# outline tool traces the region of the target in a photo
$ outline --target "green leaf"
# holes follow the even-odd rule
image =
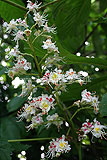
[[[30,145],[19,143],[21,142],[13,142],[15,143],[11,143],[12,149],[13,150],[19,152],[21,152],[22,150],[26,150],[25,151],[31,147]]]
[[[7,68],[1,65],[0,66],[0,76],[1,76],[6,72]]]
[[[0,121],[1,126],[0,127],[0,137],[1,137],[8,140],[11,139],[9,140],[14,139],[18,139],[22,138],[23,134],[25,137],[26,131],[25,130],[24,123],[22,122],[16,122],[17,120],[17,118],[11,117],[4,117],[6,118],[1,118]]]
[[[100,103],[100,113],[102,117],[105,116],[107,116],[107,93],[105,94],[104,94]]]
[[[98,58],[92,58],[80,57],[82,56],[79,57],[75,55],[72,54],[68,51],[63,48],[62,47],[59,43],[58,46],[59,44],[60,55],[66,58],[63,59],[65,59],[65,63],[70,64],[85,64],[94,65],[102,67],[107,67],[107,60]]]
[[[9,4],[4,1],[5,2],[1,1],[0,2],[0,14],[3,19],[8,22],[12,19],[23,18],[25,13],[25,11],[21,9],[16,7],[17,6],[13,6]],[[20,0],[11,0],[11,1],[21,5],[22,6],[24,6],[24,3]]]
[[[27,100],[27,96],[23,97],[19,96],[21,97],[15,97],[8,102],[7,107],[8,111],[11,112],[16,110],[20,108],[22,106],[20,105],[24,105],[22,104]]]
[[[100,10],[101,12],[105,10],[107,7],[107,0],[99,0],[100,4]]]
[[[95,29],[97,30],[93,33],[92,38],[93,43],[94,47],[94,49],[96,52],[97,56],[101,54],[102,52],[103,54],[103,47],[102,42],[101,35],[98,31],[98,29]]]
[[[11,160],[10,153],[11,155],[12,150],[11,149],[11,145],[6,141],[8,140],[2,140],[1,138],[0,143],[0,160]]]
[[[80,46],[82,40],[83,42],[85,35],[85,25],[87,22],[90,11],[90,7],[91,5],[90,0],[63,0],[56,4],[54,5],[53,9],[53,13],[55,21],[57,28],[58,36],[60,41],[63,45],[64,47],[73,52]]]
[[[105,76],[98,78],[90,80],[93,81],[88,83],[88,84],[80,86],[82,85],[74,83],[68,86],[67,88],[67,92],[62,92],[61,97],[61,99],[65,102],[70,101],[74,101],[80,99],[81,99],[81,91],[85,90],[83,89],[88,89],[90,91],[95,91],[97,95],[100,93],[101,88],[105,86],[107,83],[107,76]]]

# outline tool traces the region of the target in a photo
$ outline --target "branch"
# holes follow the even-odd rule
[[[76,51],[75,54],[80,51],[81,48],[84,47],[85,43],[95,31],[100,24],[99,22],[88,35],[89,36],[86,36],[85,40],[83,42],[80,46]]]
[[[75,54],[80,51],[80,50],[85,44],[85,43],[95,31],[97,28],[101,23],[98,23],[93,29],[86,37],[82,44],[80,46],[76,51]],[[107,13],[104,13],[106,14],[102,17],[106,17],[107,15]]]
[[[1,1],[5,2],[11,5],[16,7],[25,11],[27,11],[29,10],[24,7],[12,1],[8,0],[0,0]]]

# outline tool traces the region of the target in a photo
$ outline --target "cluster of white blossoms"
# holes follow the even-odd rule
[[[20,73],[20,74],[24,74],[27,70],[31,69],[31,63],[27,62],[27,61],[24,57],[20,56],[20,58],[19,56],[16,64],[15,62],[15,66],[12,67],[8,72],[9,78],[10,76],[13,80],[14,76],[15,75],[16,75]]]
[[[10,50],[9,48],[9,52],[8,50],[7,55],[5,57],[6,60],[8,60],[13,56],[14,57],[18,57],[21,53],[18,48],[18,45],[15,46],[15,47]]]
[[[46,41],[43,41],[44,45],[42,45],[43,49],[47,49],[47,50],[49,53],[53,51],[59,53],[58,49],[59,48],[55,46],[55,43],[52,43],[51,39],[50,35]]]
[[[88,91],[86,90],[88,89],[86,89],[82,91],[81,96],[82,96],[81,103],[84,103],[89,104],[94,107],[95,114],[96,112],[97,114],[99,109],[99,105],[100,101],[99,103],[98,98],[95,94],[96,93],[92,93]]]
[[[27,36],[26,32],[28,31],[28,27],[29,27],[26,22],[26,19],[22,20],[20,19],[22,18],[20,18],[15,20],[13,19],[11,20],[9,24],[6,22],[4,22],[3,26],[6,30],[7,33],[11,33],[14,37],[14,39],[13,40],[17,42],[17,46],[18,45],[19,40],[26,40],[26,36]]]
[[[21,111],[18,111],[18,117],[19,121],[25,119],[26,119],[27,122],[31,122],[31,124],[25,128],[29,129],[28,130],[38,127],[40,124],[44,122],[44,124],[46,123],[45,127],[49,128],[51,124],[53,124],[57,126],[59,128],[63,123],[63,122],[60,118],[57,113],[54,114],[50,116],[49,114],[48,116],[48,112],[52,109],[54,109],[55,103],[55,99],[51,96],[53,95],[48,96],[47,94],[41,94],[43,95],[35,98],[34,98],[30,101],[23,106],[25,107],[21,107],[23,108],[19,110]],[[45,121],[43,120],[44,118],[45,120]],[[45,118],[44,116],[45,114]]]
[[[43,94],[44,95],[35,98],[34,97],[32,101],[28,101],[28,104],[24,104],[26,105],[22,108],[22,111],[20,115],[19,113],[19,120],[20,118],[23,119],[23,118],[27,119],[28,122],[29,117],[31,117],[33,113],[34,116],[37,110],[38,112],[44,114],[48,113],[51,108],[54,108],[55,103],[54,105],[54,103],[55,99],[51,96],[53,95],[48,96],[47,94]]]
[[[104,139],[107,134],[104,129],[107,129],[107,127],[106,126],[99,124],[101,123],[97,121],[96,118],[92,121],[94,122],[89,122],[89,119],[85,120],[87,121],[83,123],[81,128],[80,131],[80,132],[84,132],[81,134],[83,135],[79,134],[79,139],[82,135],[82,139],[84,137],[89,133],[93,134],[91,135],[97,138],[103,138],[104,136]]]
[[[77,74],[75,70],[74,72],[73,69],[71,69],[68,71],[65,72],[67,73],[63,73],[63,71],[61,69],[55,68],[53,71],[47,70],[42,78],[36,80],[36,82],[41,84],[42,85],[47,84],[51,84],[49,85],[53,84],[57,86],[60,85],[64,85],[64,83],[67,84],[65,83],[70,84],[76,82],[76,83],[80,83],[81,85],[86,82],[85,81],[85,80],[84,76],[80,75],[79,71]]]
[[[68,141],[66,141],[65,137],[63,134],[61,138],[57,138],[56,141],[54,138],[50,143],[50,144],[48,148],[48,151],[46,157],[50,158],[51,156],[51,159],[55,157],[59,157],[62,153],[66,153],[70,151],[71,149],[70,144],[69,146]]]

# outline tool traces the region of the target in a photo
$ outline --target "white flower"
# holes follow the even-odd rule
[[[27,2],[27,4],[28,2],[27,7],[29,10],[30,11],[36,12],[36,11],[39,7],[41,4],[42,3],[39,4],[35,3],[37,2],[33,3],[29,0]]]
[[[20,17],[19,19],[16,19],[17,25],[19,26],[23,26],[24,28],[28,28],[28,26],[25,19],[23,20],[22,21]]]
[[[32,115],[35,115],[36,111],[35,106],[33,105],[25,104],[24,107],[23,106],[21,110],[20,108],[20,112],[19,110],[17,115],[18,115],[17,119],[18,117],[19,121],[24,119],[24,118],[28,121],[30,121]]]
[[[24,58],[21,58],[19,57],[18,61],[15,65],[16,71],[17,69],[20,70],[22,69],[23,71],[23,69],[27,71],[27,70],[31,69],[31,63],[27,62],[28,61]]]
[[[44,75],[41,79],[37,79],[37,82],[40,82],[41,85],[46,84],[44,83],[48,84],[52,85],[50,84],[59,85],[63,84],[63,86],[65,82],[67,82],[67,80],[65,78],[65,76],[62,72],[62,70],[58,70],[56,67],[53,72],[51,70],[51,72],[48,70],[46,71]]]
[[[4,22],[3,25],[4,28],[8,27],[8,23],[6,22]]]
[[[14,40],[18,42],[20,40],[24,40],[24,32],[20,30],[12,35],[16,36],[15,37]]]
[[[80,71],[79,70],[78,75],[82,76],[81,75],[84,77],[87,77],[88,75],[88,73],[84,71]]]
[[[46,22],[43,28],[43,31],[46,32],[50,33],[53,32],[51,33],[56,34],[55,29],[57,28],[55,27],[48,27],[48,23]]]
[[[103,125],[99,124],[101,123],[97,121],[95,117],[94,122],[94,127],[92,131],[91,130],[92,135],[96,137],[97,138],[101,138],[105,136],[106,135],[107,135],[105,131],[103,130],[106,129],[107,129],[107,127]]]
[[[47,15],[42,14],[41,16],[39,12],[36,13],[34,13],[34,18],[33,16],[34,21],[38,24],[39,27],[43,26],[44,24],[47,20],[46,19]]]
[[[46,68],[49,68],[53,66],[53,65],[57,65],[59,61],[63,61],[63,58],[58,55],[60,54],[56,53],[52,56],[48,56],[50,57],[46,58],[45,62],[45,66],[43,66],[44,71]]]
[[[83,135],[82,136],[83,139],[84,135],[87,135],[88,133],[92,133],[93,136],[97,138],[103,138],[101,137],[106,138],[103,136],[106,136],[107,134],[104,129],[107,129],[107,127],[103,125],[99,124],[101,123],[97,121],[96,118],[93,120],[94,121],[90,123],[89,120],[86,120],[86,122],[82,124],[82,126],[80,130],[81,131],[85,134]],[[80,137],[81,137],[80,133],[79,136]]]
[[[36,115],[38,116],[33,116],[33,118],[31,120],[31,124],[25,128],[29,129],[27,130],[29,131],[31,129],[37,128],[42,122],[43,124],[43,117],[42,119],[41,114]]]
[[[40,96],[35,99],[36,101],[36,106],[41,109],[43,114],[48,113],[51,108],[54,108],[54,103],[52,103],[56,100],[51,96],[53,95],[48,96],[47,94],[42,94],[42,96]]]
[[[92,121],[91,124],[87,118],[86,122],[83,123],[82,126],[81,130],[84,132],[84,135],[88,134],[93,128],[94,127]]]
[[[58,70],[57,68],[52,72],[50,73],[49,78],[49,82],[53,83],[54,84],[59,84],[57,83],[61,81],[62,82],[66,82],[64,74],[63,75],[62,70]]]
[[[47,125],[46,126],[48,129],[52,123],[53,124],[57,126],[59,128],[63,123],[63,122],[60,118],[57,113],[56,113],[52,115],[48,115],[46,119],[48,120],[46,121],[49,121]]]
[[[64,153],[65,152],[66,153],[71,150],[70,145],[68,145],[68,141],[65,141],[65,136],[63,134],[62,137],[58,139],[58,143],[56,147],[56,151],[59,152]]]
[[[101,102],[98,101],[98,97],[94,96],[94,98],[93,96],[91,102],[92,104],[91,105],[93,106],[96,113],[98,112],[99,108],[99,103]]]
[[[26,73],[24,72],[30,69],[31,69],[31,63],[27,62],[27,60],[20,56],[19,55],[17,63],[15,64],[16,65],[12,67],[14,68],[11,68],[8,72],[9,77],[12,77],[12,79],[14,75],[20,73],[21,74]]]
[[[57,138],[56,140],[54,139],[51,141],[49,147],[48,146],[49,151],[47,153],[47,157],[50,158],[51,156],[51,159],[55,157],[57,157],[61,155],[61,153],[65,153],[64,152],[66,153],[70,151],[71,149],[70,144],[69,146],[68,141],[65,140],[65,136],[63,134],[61,138]]]
[[[52,52],[53,51],[59,53],[58,49],[55,45],[55,43],[52,43],[50,36],[46,41],[43,41],[44,45],[42,45],[43,49],[47,49],[49,51],[47,52]]]
[[[7,30],[9,34],[12,30],[17,30],[17,23],[13,18],[8,25],[8,23],[4,23],[4,25],[2,26],[6,27],[6,32]]]
[[[11,49],[9,53],[6,55],[6,59],[9,60],[12,56],[17,57],[19,56],[20,52],[18,48],[18,45],[15,46],[15,47]]]
[[[95,94],[94,96],[95,93],[92,94],[91,92],[87,91],[87,89],[86,89],[82,91],[81,96],[82,96],[81,103],[84,102],[88,103],[92,106],[94,107],[95,113],[98,113],[99,107],[99,103],[98,98]]]
[[[92,99],[91,92],[87,91],[87,89],[83,90],[81,94],[82,98],[81,102],[86,101],[88,103],[92,101]]]
[[[72,69],[71,68],[68,72],[67,70],[65,75],[67,80],[73,80],[78,79],[78,75],[75,73],[77,72]]]
[[[29,78],[28,83],[25,83],[22,85],[22,91],[20,96],[27,96],[29,92],[32,91],[31,93],[36,92],[37,88],[34,88],[36,86],[32,84],[32,81]],[[34,89],[33,88],[34,88]]]

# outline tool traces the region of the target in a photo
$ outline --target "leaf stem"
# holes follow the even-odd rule
[[[41,60],[39,63],[39,65],[42,64],[42,63],[48,55],[49,54],[45,54],[45,55]]]
[[[39,73],[39,76],[42,77],[42,75],[40,67],[36,56],[35,51],[32,45],[28,39],[28,44],[33,54],[36,65]]]
[[[79,111],[87,109],[93,109],[90,107],[83,107],[79,109],[72,115],[73,116],[69,119],[72,120]]]
[[[79,144],[78,149],[79,160],[82,160],[82,155],[81,148],[81,144]]]
[[[16,7],[25,11],[27,11],[29,10],[19,4],[16,3],[12,1],[8,0],[0,0],[7,3],[11,5]]]
[[[65,110],[69,110],[69,109],[74,107],[78,105],[74,105],[74,104],[64,109]]]
[[[34,43],[37,38],[41,36],[44,32],[45,31],[41,32],[38,36],[36,36],[32,42],[32,45]]]
[[[49,140],[54,139],[54,137],[51,137],[47,138],[39,138],[27,139],[18,139],[12,140],[8,140],[9,143],[14,142],[20,142],[33,141],[38,141]]]

